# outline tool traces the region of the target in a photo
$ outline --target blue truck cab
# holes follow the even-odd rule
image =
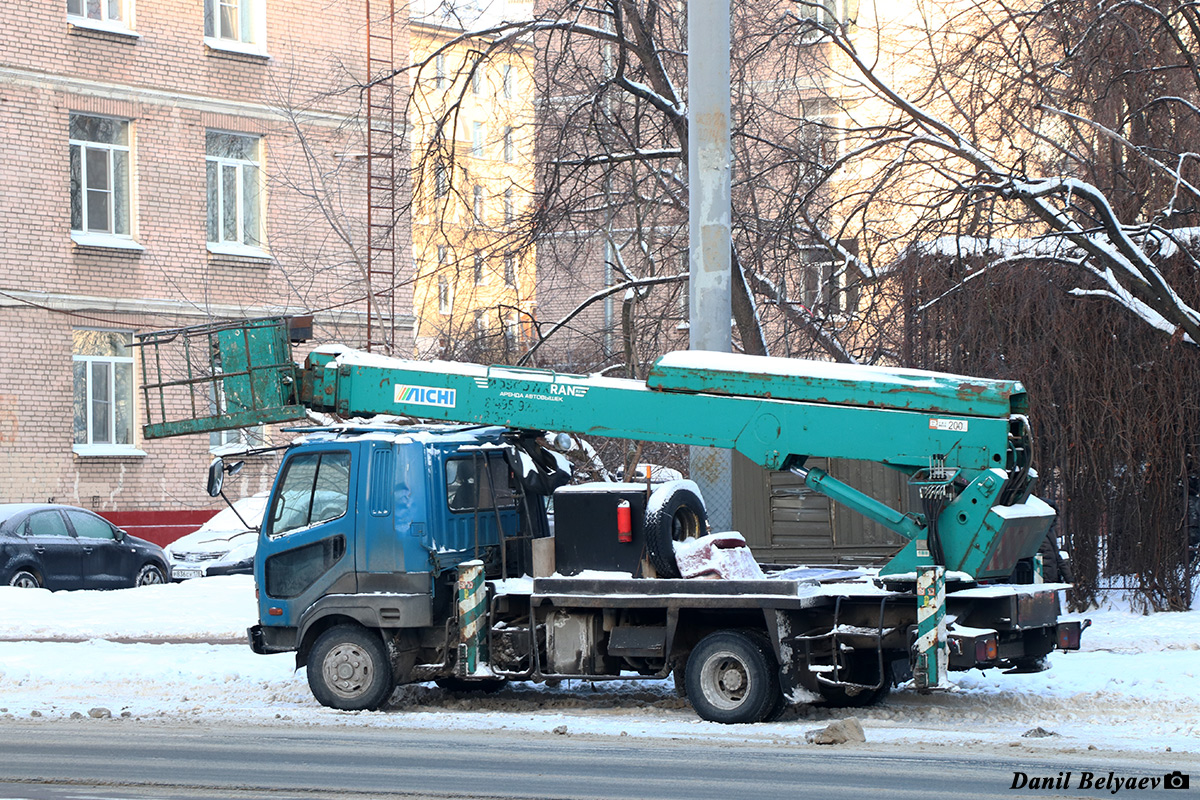
[[[519,531],[518,501],[524,499],[512,478],[513,447],[504,440],[507,429],[498,427],[432,425],[405,427],[336,427],[303,434],[289,447],[279,469],[262,526],[255,563],[260,623],[249,630],[253,650],[261,653],[297,651],[299,667],[304,664],[316,638],[335,625],[351,623],[378,630],[433,629],[451,614],[455,568],[464,561],[482,559],[492,577],[504,570],[504,541]]]

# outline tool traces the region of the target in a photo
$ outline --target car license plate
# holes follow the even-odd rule
[[[197,578],[202,576],[202,570],[198,568],[174,568],[172,571],[172,577],[176,579],[184,579]]]

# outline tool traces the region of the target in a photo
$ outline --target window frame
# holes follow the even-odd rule
[[[434,199],[441,199],[446,197],[449,193],[449,185],[450,181],[449,170],[447,166],[443,161],[439,159],[434,163]]]
[[[513,163],[515,159],[515,150],[513,132],[513,126],[505,126],[503,134],[503,159],[505,163]]]
[[[202,13],[203,41],[209,49],[266,57],[266,25],[265,0],[204,0]],[[237,6],[239,37],[235,38],[223,37],[219,32],[219,13],[222,6]],[[209,33],[209,23],[211,19],[213,26],[213,32]],[[249,32],[245,33],[248,25]]]
[[[474,254],[473,267],[474,282],[476,286],[483,286],[488,284],[488,280],[486,260],[486,255],[484,251],[477,250]]]
[[[104,0],[99,5],[101,15],[98,19],[87,14],[87,0],[66,0],[66,17],[69,25],[113,33],[136,38],[142,38],[133,29],[135,0]],[[114,4],[119,8],[119,14],[116,18],[109,16],[111,8]]]
[[[265,165],[265,136],[215,129],[206,129],[205,163],[206,179],[206,242],[208,251],[213,253],[260,258],[269,258],[266,237],[267,207]],[[224,169],[235,168],[236,240],[219,239],[215,241],[209,238],[208,225],[211,210],[209,202],[208,169],[209,164],[216,164],[217,214],[216,227],[217,237],[224,237]],[[234,157],[209,155],[207,141],[209,133],[254,140],[257,160],[253,161]],[[252,165],[257,172],[257,245],[244,243],[246,234],[245,181],[246,167]]]
[[[484,125],[483,121],[473,121],[471,132],[471,156],[478,158],[483,157],[485,140]]]
[[[446,275],[440,275],[438,279],[438,310],[441,315],[448,315],[452,314],[453,308],[453,292],[448,279]]]
[[[136,367],[132,351],[133,331],[122,329],[92,328],[72,328],[72,337],[76,331],[96,331],[121,334],[128,337],[130,352],[129,356],[95,355],[77,355],[72,344],[73,401],[72,406],[73,414],[75,409],[75,385],[74,364],[84,363],[84,394],[86,442],[74,442],[74,424],[73,422],[72,451],[81,456],[142,456],[146,454],[136,447],[137,426],[136,391],[135,385]],[[108,442],[96,442],[94,430],[93,367],[97,363],[108,363],[108,389],[106,401],[112,410],[108,422]],[[129,442],[117,442],[116,415],[117,397],[116,364],[128,364],[130,373],[129,388]]]
[[[79,187],[75,186],[73,180],[70,189],[70,231],[72,240],[78,245],[114,247],[125,249],[142,249],[135,239],[134,158],[134,125],[131,119],[110,115],[71,111],[68,115],[68,173],[73,172],[74,148],[79,148]],[[105,142],[74,138],[70,133],[74,118],[110,120],[124,125],[125,144]],[[106,191],[108,195],[107,210],[107,230],[90,230],[88,194],[93,191]],[[117,232],[117,182],[115,153],[125,153],[124,197],[127,232]],[[105,169],[108,188],[103,190],[90,188],[88,180],[88,154],[92,152],[105,152]],[[79,194],[80,227],[75,227],[74,212],[77,190]]]
[[[512,65],[506,63],[501,66],[502,97],[506,100],[512,100],[514,95],[514,77]]]
[[[472,213],[473,222],[478,226],[483,225],[484,219],[484,199],[483,186],[480,184],[473,184]]]
[[[470,73],[470,82],[471,92],[473,96],[478,97],[482,96],[483,92],[482,88],[483,78],[483,64],[481,58],[476,54],[472,54],[468,61],[468,66]]]

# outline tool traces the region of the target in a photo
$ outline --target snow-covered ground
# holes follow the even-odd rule
[[[564,683],[554,688],[517,683],[491,696],[451,694],[429,684],[401,688],[386,712],[344,713],[322,708],[313,699],[292,655],[256,656],[241,642],[256,613],[252,578],[233,576],[111,592],[51,592],[0,587],[0,718],[62,718],[104,707],[117,717],[235,723],[534,730],[654,737],[803,742],[805,732],[853,712],[862,722],[869,742],[1005,745],[1047,749],[1200,753],[1200,613],[1140,615],[1122,610],[1093,611],[1081,653],[1054,653],[1050,670],[1037,674],[953,673],[959,689],[925,696],[900,688],[876,708],[850,712],[813,707],[787,713],[779,722],[749,726],[724,726],[700,721],[668,682]],[[1038,726],[1057,735],[1030,739],[1021,735]],[[151,643],[155,638],[185,639],[185,643]]]

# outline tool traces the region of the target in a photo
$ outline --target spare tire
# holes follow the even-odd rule
[[[647,554],[659,577],[668,578],[679,578],[680,574],[675,557],[673,542],[705,535],[707,528],[707,518],[704,504],[693,482],[687,481],[676,481],[659,486],[651,495],[648,501],[644,528]]]

